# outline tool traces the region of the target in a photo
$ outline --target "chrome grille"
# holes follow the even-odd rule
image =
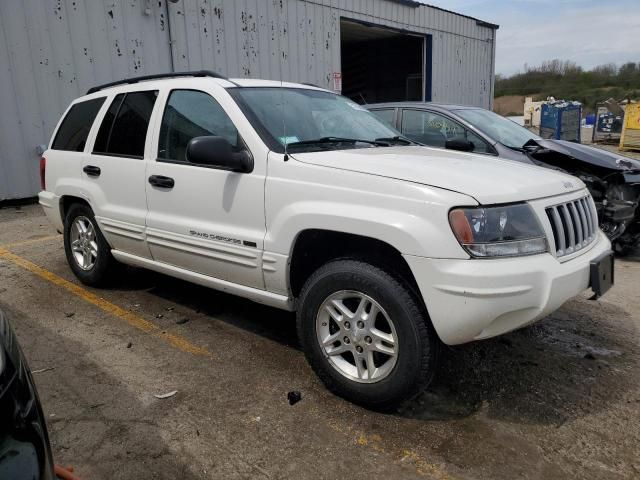
[[[560,257],[574,253],[584,248],[593,242],[597,236],[598,228],[598,221],[595,206],[590,196],[585,197],[558,205],[546,208],[546,213],[551,225],[555,242],[556,256]]]

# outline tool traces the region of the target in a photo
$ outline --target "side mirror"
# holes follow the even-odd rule
[[[474,150],[474,144],[470,141],[469,141],[464,138],[460,137],[456,137],[445,142],[445,148],[448,149],[462,151],[466,152],[470,152]]]
[[[189,142],[186,149],[186,160],[190,163],[215,167],[226,170],[243,173],[247,173],[253,171],[253,159],[247,151],[233,152],[232,147],[228,140],[220,136],[202,136],[192,138]]]

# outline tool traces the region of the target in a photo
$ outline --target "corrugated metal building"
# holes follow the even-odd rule
[[[212,69],[231,77],[252,77],[308,82],[339,91],[361,102],[421,99],[491,107],[493,95],[496,25],[410,0],[26,0],[0,2],[0,200],[33,196],[38,192],[38,147],[46,144],[61,114],[70,101],[94,85],[130,76],[172,71]]]

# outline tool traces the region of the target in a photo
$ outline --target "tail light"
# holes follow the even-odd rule
[[[46,171],[46,158],[41,156],[40,161],[40,165],[39,170],[40,168],[40,174],[41,188],[43,191],[46,190],[46,181],[45,177]]]

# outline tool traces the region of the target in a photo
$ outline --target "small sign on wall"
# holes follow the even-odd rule
[[[340,72],[334,72],[333,75],[333,90],[338,93],[341,93],[342,89],[342,73]]]

